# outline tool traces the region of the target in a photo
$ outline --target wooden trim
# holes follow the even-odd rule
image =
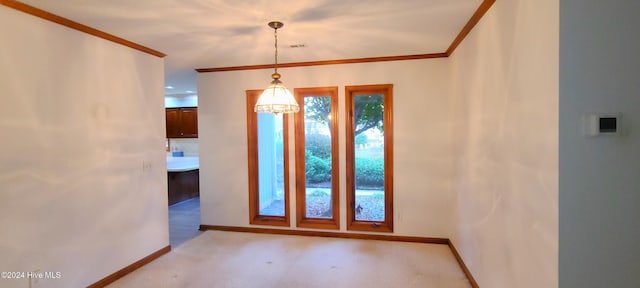
[[[236,232],[244,232],[264,234],[286,235],[297,236],[327,237],[336,238],[356,239],[365,240],[374,240],[391,241],[406,242],[423,243],[448,245],[449,241],[447,238],[426,237],[408,236],[385,235],[379,234],[346,233],[344,232],[322,231],[303,230],[283,229],[258,228],[254,227],[223,226],[219,225],[200,225],[200,230],[210,230]]]
[[[440,58],[444,58],[448,57],[446,53],[434,53],[430,54],[421,54],[397,56],[374,57],[347,59],[333,60],[315,61],[303,62],[281,63],[278,64],[278,68],[304,67],[309,66],[334,65],[345,64],[361,63],[376,62],[396,61],[409,60],[423,59]],[[195,69],[198,73],[219,72],[245,70],[268,69],[272,69],[276,66],[273,64],[265,64],[263,65],[256,65],[236,66],[212,68],[201,68]]]
[[[338,108],[338,87],[333,87],[303,88],[298,88],[294,89],[296,100],[302,107],[301,111],[294,116],[295,136],[296,174],[296,227],[328,229],[339,229],[340,225],[339,208],[339,153]],[[304,118],[304,97],[312,97],[315,96],[330,96],[331,116],[332,121],[331,126],[331,167],[332,171],[331,175],[332,185],[331,189],[332,205],[332,213],[331,218],[327,219],[323,218],[306,218],[306,184],[305,141]]]
[[[393,117],[393,84],[383,85],[387,87],[384,96],[384,114],[383,118],[384,132],[384,162],[385,178],[384,182],[385,196],[385,225],[393,232],[393,222],[394,218],[393,207],[394,167],[393,162],[394,164]]]
[[[258,163],[257,130],[257,116],[254,111],[253,106],[256,102],[260,94],[259,94],[258,90],[246,90],[246,122],[247,140],[248,182],[249,218],[249,223],[252,225],[258,214],[258,196],[257,194],[259,190],[258,183],[259,181],[256,176],[258,173]]]
[[[283,157],[284,165],[283,163],[284,176],[284,203],[285,217],[285,221],[287,225],[281,225],[289,227],[290,225],[290,208],[289,210],[290,202],[290,171],[289,142],[289,118],[290,118],[289,114],[283,114]]]
[[[104,287],[112,283],[128,274],[149,263],[157,259],[163,255],[171,251],[171,246],[166,246],[137,261],[132,264],[125,267],[88,286],[88,288],[95,288]]]
[[[392,102],[393,96],[393,84],[384,84],[382,85],[371,85],[349,86],[345,86],[345,110],[347,114],[345,123],[346,127],[346,179],[347,223],[347,230],[353,230],[379,232],[393,232],[393,220],[394,216],[393,211],[393,106]],[[385,172],[384,176],[385,208],[385,218],[384,222],[367,221],[358,221],[355,217],[355,131],[355,125],[353,117],[354,99],[357,94],[383,94],[385,107],[383,116],[384,126],[384,166]]]
[[[246,90],[247,104],[246,110],[247,124],[248,169],[249,211],[249,223],[257,225],[284,226],[290,227],[289,204],[289,196],[290,192],[289,181],[289,156],[288,147],[289,143],[288,138],[289,137],[288,126],[289,119],[287,115],[283,115],[283,131],[284,183],[284,216],[272,216],[260,215],[259,208],[259,192],[258,139],[258,130],[257,114],[254,110],[254,107],[263,90]]]
[[[484,0],[475,12],[470,19],[457,36],[453,41],[448,48],[445,53],[447,57],[451,56],[459,45],[466,37],[485,14],[493,4],[494,4],[495,0]]]
[[[32,6],[13,0],[0,0],[0,4],[28,14],[68,27],[72,29],[86,33],[94,36],[126,46],[161,58],[166,56],[166,54],[127,40],[82,24],[71,20],[48,12]]]
[[[468,279],[472,287],[473,288],[479,288],[479,286],[468,268],[452,242],[450,239],[447,239],[447,244],[454,255],[459,265]]]

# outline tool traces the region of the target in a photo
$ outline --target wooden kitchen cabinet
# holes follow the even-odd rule
[[[168,204],[171,205],[190,199],[194,198],[199,197],[199,168],[194,170],[187,171],[181,172],[168,172]]]
[[[166,132],[167,138],[198,138],[197,107],[185,107],[183,108],[166,108]]]

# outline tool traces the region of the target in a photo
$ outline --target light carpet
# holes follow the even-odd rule
[[[315,237],[260,234],[236,232],[207,231],[165,255],[115,282],[107,287],[280,287],[284,288],[313,287],[350,287],[354,288],[385,287],[408,287],[467,288],[471,286],[447,245]]]

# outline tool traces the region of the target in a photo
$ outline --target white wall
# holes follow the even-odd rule
[[[541,288],[558,287],[558,90],[559,0],[530,1],[514,0],[510,1],[497,1],[452,56],[453,108],[455,119],[452,124],[455,149],[455,176],[454,192],[457,196],[457,230],[450,237],[481,287],[504,288],[522,287]]]
[[[0,130],[2,136],[0,156],[0,271],[42,271],[61,272],[62,279],[40,280],[30,286],[27,279],[15,280],[0,279],[1,287],[84,287],[168,245],[167,201],[164,142],[163,60],[5,7],[0,5]],[[144,162],[150,165],[146,172],[142,170]]]
[[[450,191],[451,183],[451,152],[449,116],[449,90],[450,73],[447,59],[433,59],[389,62],[352,64],[279,69],[287,88],[339,86],[339,119],[340,199],[341,230],[345,231],[345,176],[344,85],[394,84],[394,226],[395,234],[404,235],[448,237],[452,224],[449,220],[453,202]],[[198,74],[199,110],[199,127],[208,127],[199,131],[200,155],[201,187],[201,214],[202,224],[239,226],[249,226],[247,162],[246,105],[245,89],[263,89],[269,84],[272,70],[251,70]],[[295,203],[295,186],[292,180],[291,203]],[[296,219],[294,205],[291,206],[291,219]],[[292,144],[289,159],[294,159]]]
[[[577,287],[640,287],[640,75],[640,41],[638,28],[640,24],[640,1],[560,0],[560,137],[560,255],[559,259],[560,288]],[[627,135],[619,138],[591,138],[583,136],[581,128],[583,114],[593,112],[617,112],[623,115],[623,123],[627,128]]]

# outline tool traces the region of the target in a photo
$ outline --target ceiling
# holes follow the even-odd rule
[[[278,30],[279,62],[283,63],[439,53],[445,52],[448,47],[481,4],[482,0],[300,0],[293,1],[265,0],[41,0],[19,0],[24,3],[167,54],[165,65],[165,82],[174,89],[165,89],[166,95],[188,95],[197,92],[195,69],[266,64],[274,64],[274,31],[266,25],[269,21],[278,20],[284,22],[284,27]],[[293,48],[289,46],[303,44],[304,48]],[[270,81],[266,75],[265,85]]]

